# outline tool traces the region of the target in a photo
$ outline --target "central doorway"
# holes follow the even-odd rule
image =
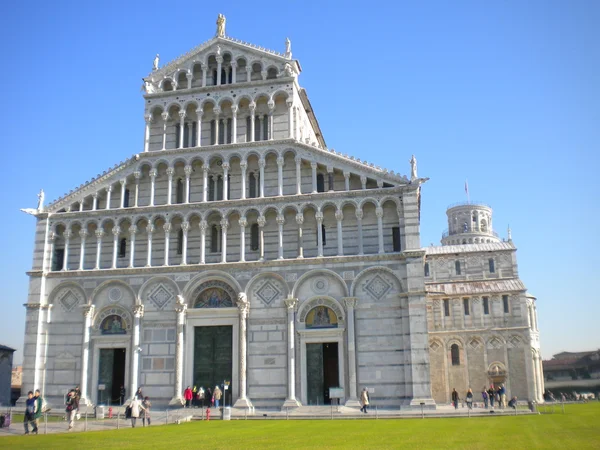
[[[126,348],[111,348],[109,349],[100,349],[99,362],[98,387],[98,394],[97,398],[99,403],[111,405],[120,404],[120,389],[125,383],[126,352]]]
[[[339,372],[338,343],[306,343],[306,350],[307,372],[307,397],[308,405],[328,405],[332,403],[329,397],[329,388],[334,387],[339,387]]]
[[[231,382],[232,378],[233,348],[233,326],[203,326],[194,328],[194,353],[193,376],[193,384],[198,387],[203,387],[205,391],[210,388],[212,392],[217,384],[224,393],[221,404],[231,404],[231,388],[226,391],[223,388],[223,381]]]

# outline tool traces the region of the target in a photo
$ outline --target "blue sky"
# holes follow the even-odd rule
[[[218,12],[227,15],[227,35],[283,52],[285,37],[291,37],[293,54],[302,63],[301,85],[307,89],[329,147],[402,173],[408,173],[410,155],[414,153],[419,161],[419,175],[431,178],[422,191],[422,245],[437,244],[446,225],[445,207],[465,199],[464,182],[468,178],[471,197],[494,207],[494,227],[504,236],[509,223],[517,246],[520,276],[537,299],[544,358],[563,350],[586,350],[600,347],[600,294],[595,285],[600,213],[600,186],[597,172],[600,165],[600,3],[595,1],[464,1],[403,2],[265,1],[233,1],[217,8],[204,2],[177,3],[124,1],[82,2],[13,2],[0,17],[0,77],[5,105],[0,111],[2,154],[6,166],[0,178],[4,215],[0,231],[4,257],[0,262],[2,314],[0,318],[0,343],[17,348],[16,361],[21,360],[26,299],[35,220],[18,209],[36,206],[36,194],[43,186],[50,201],[129,156],[142,151],[144,125],[140,78],[150,71],[154,55],[160,52],[162,65],[213,36]]]

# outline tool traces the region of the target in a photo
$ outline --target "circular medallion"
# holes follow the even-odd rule
[[[113,302],[114,303],[119,302],[122,298],[123,295],[121,289],[117,287],[113,287],[108,291],[108,295],[109,301]]]
[[[328,280],[324,277],[318,277],[313,281],[312,286],[314,292],[317,293],[323,294],[327,292],[329,288],[329,284]]]

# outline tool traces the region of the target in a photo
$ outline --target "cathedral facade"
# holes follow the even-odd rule
[[[153,70],[144,80],[145,143],[138,153],[48,205],[27,211],[36,217],[35,249],[27,304],[23,373],[24,391],[40,388],[49,402],[59,404],[67,390],[79,384],[83,403],[118,403],[121,385],[131,394],[140,386],[156,405],[181,402],[186,386],[225,387],[227,403],[239,408],[280,408],[336,402],[357,407],[359,390],[368,386],[372,400],[383,408],[448,402],[451,390],[503,382],[518,397],[540,400],[543,386],[534,300],[518,277],[513,241],[501,241],[493,231],[491,209],[483,205],[463,205],[448,210],[450,228],[439,247],[421,248],[419,225],[423,178],[419,178],[414,157],[407,177],[327,148],[306,92],[299,84],[300,64],[293,58],[289,39],[282,54],[226,36],[224,17],[220,16],[215,37],[160,68],[157,54]]]

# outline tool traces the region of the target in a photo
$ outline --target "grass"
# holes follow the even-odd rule
[[[563,415],[558,408],[554,414],[474,418],[347,420],[266,420],[193,422],[185,424],[108,431],[52,435],[0,437],[0,447],[4,449],[80,448],[93,449],[165,448],[176,449],[199,448],[222,449],[292,449],[319,448],[334,449],[367,448],[379,449],[396,448],[440,449],[449,448],[472,449],[505,448],[528,449],[600,448],[600,403],[567,405]]]

